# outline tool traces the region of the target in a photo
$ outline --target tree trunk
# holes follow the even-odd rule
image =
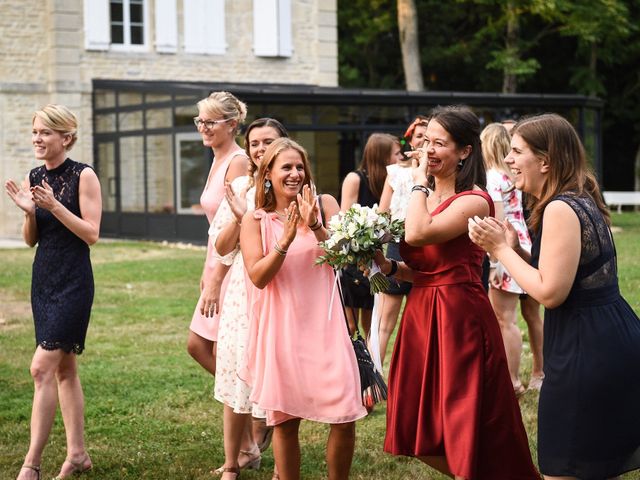
[[[402,53],[403,67],[405,77],[406,87],[407,91],[419,91],[424,90],[424,86],[421,66],[418,35],[418,22],[417,11],[414,0],[397,0],[398,18],[398,23],[400,43]]]
[[[508,1],[506,6],[507,26],[505,45],[507,52],[515,57],[519,57],[518,49],[519,27],[517,14],[512,1]],[[502,93],[516,93],[517,89],[517,75],[510,70],[508,63],[503,70],[503,80]]]
[[[589,68],[591,77],[590,82],[591,80],[591,86],[589,94],[594,97],[597,96],[597,92],[594,87],[597,77],[597,60],[598,58],[597,51],[598,53],[596,41],[591,42],[590,51]]]

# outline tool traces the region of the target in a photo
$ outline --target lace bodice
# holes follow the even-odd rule
[[[567,203],[577,215],[581,225],[581,251],[578,269],[571,292],[582,290],[590,290],[617,285],[617,264],[615,248],[612,235],[608,225],[604,217],[591,197],[587,196],[580,196],[570,193],[564,193],[553,198]],[[536,266],[539,256],[541,233],[537,235],[532,254],[532,263]]]
[[[61,349],[78,354],[83,351],[94,293],[93,277],[88,244],[71,231],[48,210],[36,207],[36,218],[38,233],[38,245],[33,264],[31,298],[36,334],[36,344],[47,350]],[[61,165],[48,171],[44,166],[33,169],[29,175],[30,185],[41,185],[43,180],[53,189],[54,197],[73,214],[80,217],[79,189],[81,172],[89,166],[74,161],[67,158]]]

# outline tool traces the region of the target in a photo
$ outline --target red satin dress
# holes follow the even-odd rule
[[[505,352],[498,323],[481,282],[481,268],[484,251],[472,243],[466,233],[445,243],[415,248],[401,243],[401,254],[406,263],[415,270],[413,286],[408,296],[390,365],[387,411],[387,429],[384,450],[395,455],[418,456],[445,456],[452,473],[468,480],[509,480],[540,479],[532,461],[519,407],[511,384]],[[443,202],[433,213],[434,217],[462,195],[480,195],[489,203],[493,216],[493,203],[487,193],[466,190]]]

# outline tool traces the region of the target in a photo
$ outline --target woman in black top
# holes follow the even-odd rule
[[[22,231],[25,242],[32,247],[38,244],[33,265],[31,300],[35,326],[36,346],[30,369],[35,385],[35,390],[32,410],[30,446],[17,480],[39,479],[41,457],[54,421],[58,401],[60,405],[67,438],[67,456],[56,479],[67,478],[90,469],[93,465],[84,445],[84,399],[79,377],[76,356],[82,353],[92,305],[94,289],[89,247],[98,240],[102,206],[99,180],[91,167],[66,157],[77,139],[77,119],[65,106],[48,105],[34,114],[32,125],[32,141],[36,159],[44,161],[43,165],[32,170],[20,187],[10,179],[5,185],[6,193],[25,214]]]
[[[362,162],[357,170],[348,174],[343,181],[341,196],[341,211],[346,211],[355,203],[365,206],[371,207],[379,203],[387,173],[386,166],[396,162],[401,155],[397,137],[382,133],[374,133],[368,139],[364,149]],[[368,280],[357,267],[350,267],[341,272],[341,283],[350,331],[354,332],[359,318],[364,331],[365,339],[369,335],[373,305],[373,297],[370,293]]]

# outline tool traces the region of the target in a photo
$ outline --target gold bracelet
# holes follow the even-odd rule
[[[274,249],[279,255],[284,256],[287,254],[288,250],[286,250],[281,247],[280,246],[276,240],[274,247]]]

